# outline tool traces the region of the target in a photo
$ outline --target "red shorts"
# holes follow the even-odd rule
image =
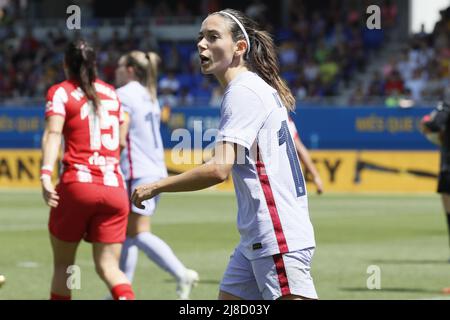
[[[112,243],[120,243],[124,241],[126,236],[127,221],[129,210],[129,200],[125,189],[116,187],[111,187],[88,183],[71,183],[67,184],[61,183],[55,188],[60,198],[58,206],[50,210],[49,227],[50,233],[58,239],[69,242],[78,242],[83,238],[89,242]]]

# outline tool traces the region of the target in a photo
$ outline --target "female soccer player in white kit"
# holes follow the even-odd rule
[[[160,107],[156,95],[157,67],[159,60],[158,54],[133,51],[120,58],[116,72],[116,81],[120,88],[116,90],[122,104],[125,115],[125,121],[124,125],[126,129],[121,137],[121,145],[123,149],[121,156],[121,168],[127,182],[129,196],[136,186],[145,183],[151,183],[167,176],[167,171],[164,160],[164,151],[160,131]],[[140,209],[131,204],[131,211],[128,219],[127,238],[123,246],[120,266],[131,282],[132,281],[138,258],[138,249],[142,250],[147,256],[163,269],[171,274],[177,281],[177,294],[180,299],[187,299],[193,286],[199,279],[197,272],[186,268],[179,260],[168,245],[162,240],[150,232],[150,216],[154,213],[158,200],[158,196],[144,202],[146,209]]]
[[[237,223],[240,235],[240,242],[232,255],[220,286],[219,299],[318,299],[310,272],[312,258],[315,246],[314,233],[309,217],[307,197],[304,180],[293,139],[288,130],[288,111],[294,108],[295,100],[285,83],[280,79],[277,59],[273,41],[267,32],[257,29],[255,23],[239,11],[227,9],[210,15],[203,21],[199,35],[198,44],[202,73],[214,75],[225,89],[221,109],[221,120],[213,158],[205,164],[176,176],[169,177],[153,183],[137,187],[131,198],[136,206],[142,208],[144,200],[154,197],[163,192],[175,192],[199,190],[224,181],[232,173],[238,207]]]

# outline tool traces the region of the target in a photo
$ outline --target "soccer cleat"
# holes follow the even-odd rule
[[[193,270],[189,269],[186,269],[186,273],[184,278],[178,281],[176,290],[178,297],[179,300],[185,300],[189,299],[189,296],[191,292],[192,288],[196,286],[199,280],[199,276],[197,272]]]
[[[5,276],[0,274],[0,288],[3,286],[6,281],[6,280]]]

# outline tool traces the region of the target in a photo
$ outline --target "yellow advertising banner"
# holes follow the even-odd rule
[[[311,155],[322,178],[326,192],[432,192],[436,191],[439,162],[439,153],[435,151],[312,151]],[[41,164],[41,155],[40,150],[11,150],[1,149],[0,154],[0,188],[21,188],[40,187],[39,176]],[[196,151],[182,155],[188,158],[179,159],[180,155],[174,156],[171,150],[166,150],[166,163],[170,174],[180,173],[194,167],[203,161],[203,151]],[[232,180],[230,179],[224,183],[213,188],[217,190],[233,190]],[[306,172],[306,177],[309,192],[313,192],[315,188],[310,182],[310,177]]]
[[[311,156],[323,181],[325,192],[434,192],[437,186],[437,179],[439,164],[439,153],[434,151],[352,151],[311,151]],[[175,164],[170,159],[179,159],[171,154],[170,149],[166,153],[166,161],[169,171],[173,173],[178,173],[194,167],[196,165]],[[232,180],[230,179],[224,183],[215,187],[219,190],[233,190]],[[312,177],[304,170],[309,192],[314,191],[316,187],[311,183]],[[198,163],[198,159],[202,159],[202,151],[195,151],[191,156],[190,160]]]
[[[5,188],[20,187],[24,188],[40,186],[39,182],[39,178],[41,163],[41,155],[40,150],[8,150],[2,149],[0,152],[0,187]]]
[[[437,178],[439,166],[439,153],[435,151],[313,151],[311,155],[323,181],[325,191],[330,192],[433,192],[437,189]],[[315,188],[309,184],[309,191]],[[311,180],[307,173],[306,180]]]

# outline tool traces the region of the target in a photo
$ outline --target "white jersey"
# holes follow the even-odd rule
[[[245,152],[240,152],[243,148],[238,149],[237,163],[233,165],[232,173],[238,206],[237,224],[241,237],[239,248],[248,259],[252,259],[309,248],[315,247],[314,232],[309,216],[307,196],[304,179],[292,136],[289,131],[287,110],[283,105],[276,90],[270,86],[256,74],[251,72],[244,72],[231,81],[225,91],[221,109],[221,120],[217,141],[225,141],[235,143],[245,148]]]
[[[125,179],[130,180],[138,178],[147,177],[163,178],[167,176],[167,171],[164,159],[164,150],[160,130],[160,116],[161,112],[158,100],[152,101],[149,93],[147,89],[137,81],[132,81],[116,90],[122,104],[124,112],[128,113],[130,120],[130,125],[127,140],[127,146],[123,151],[121,155],[121,168],[124,175]]]

